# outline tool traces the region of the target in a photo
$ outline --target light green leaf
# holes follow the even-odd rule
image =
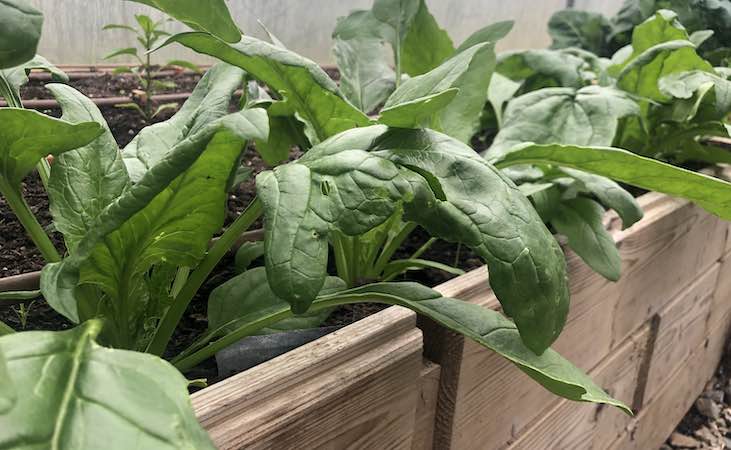
[[[103,27],[102,30],[106,31],[107,30],[124,30],[134,32],[136,33],[138,31],[133,27],[128,25],[122,24],[108,24]]]
[[[88,122],[77,124],[73,124],[41,114],[35,111],[13,108],[0,108],[0,115],[0,171],[0,180],[14,187],[19,186],[21,182],[33,169],[39,160],[49,154],[57,155],[86,145],[102,133],[102,127],[96,123]]]
[[[7,363],[3,352],[0,348],[0,377],[3,381],[0,385],[0,415],[7,413],[15,404],[17,400],[17,389],[11,379],[7,367]]]
[[[668,96],[690,103],[690,111],[681,117],[681,121],[694,119],[702,105],[706,103],[712,106],[711,110],[704,110],[703,120],[723,120],[731,110],[731,82],[725,78],[709,72],[696,70],[685,72],[677,72],[659,79],[658,85],[660,92]]]
[[[280,298],[269,288],[265,267],[257,267],[240,274],[219,286],[211,292],[208,302],[208,329],[218,335],[224,334],[235,329],[232,325],[241,318],[254,314],[263,309],[274,307],[289,307],[288,303]],[[300,329],[317,328],[327,317],[332,310],[323,310],[283,320],[260,330],[255,334],[265,334],[273,332]],[[337,277],[327,277],[321,295],[325,295],[346,289],[345,283]]]
[[[395,88],[395,74],[383,57],[384,48],[383,44],[379,39],[361,38],[345,40],[336,37],[333,49],[341,76],[341,88],[344,96],[359,109],[366,113],[373,111],[385,101]]]
[[[726,220],[731,220],[731,184],[716,178],[677,167],[632,153],[622,149],[605,147],[589,147],[562,145],[538,145],[529,143],[516,147],[503,156],[492,160],[499,168],[523,164],[549,164],[576,169],[596,174],[639,187],[691,200],[710,212]]]
[[[0,292],[0,301],[7,300],[31,300],[37,298],[41,296],[41,293],[38,289],[33,291],[4,291]]]
[[[403,43],[416,16],[420,6],[421,0],[374,0],[372,11],[373,16],[379,21],[386,25],[384,37],[391,44],[394,51],[397,66],[399,66],[403,49]]]
[[[133,56],[138,57],[138,50],[134,47],[129,47],[125,48],[118,49],[110,53],[103,57],[103,59],[111,59],[117,57],[126,55],[129,56]]]
[[[61,332],[31,332],[17,333],[0,338],[0,354],[5,354],[10,382],[16,386],[17,398],[13,406],[0,413],[0,448],[36,448],[81,449],[102,448],[110,450],[125,450],[136,448],[214,450],[215,446],[196,419],[187,391],[188,381],[167,362],[151,355],[104,348],[93,342],[101,327],[101,322],[91,321],[75,329]]]
[[[557,232],[567,237],[569,246],[594,270],[611,281],[618,281],[621,271],[621,258],[612,237],[605,228],[603,223],[604,209],[596,202],[590,199],[578,197],[559,203],[556,213],[551,217],[551,223]]]
[[[205,31],[227,42],[234,43],[239,41],[241,37],[241,32],[233,20],[224,0],[131,0],[153,7],[162,11],[196,30]]]
[[[464,274],[465,272],[459,268],[435,261],[427,260],[415,258],[392,260],[386,265],[383,272],[385,281],[389,281],[395,278],[395,277],[408,271],[416,270],[433,269],[442,271],[451,274],[459,276]]]
[[[413,128],[426,127],[436,129],[440,129],[439,115],[443,109],[449,105],[459,93],[459,89],[455,88],[451,88],[444,91],[382,109],[379,116],[378,122],[392,127],[407,128]]]
[[[0,70],[18,66],[33,58],[36,52],[41,33],[43,21],[43,14],[33,7],[25,0],[0,0]]]
[[[578,56],[568,49],[555,50],[547,49],[537,49],[506,52],[500,53],[495,71],[514,81],[519,81],[523,83],[522,92],[524,93],[547,87],[567,87],[580,88],[587,84],[586,77],[586,72],[592,69],[585,59]]]
[[[509,34],[514,25],[514,21],[510,20],[492,23],[483,28],[478,30],[471,35],[456,49],[456,53],[460,53],[475,45],[489,42],[494,44],[495,43]]]
[[[20,93],[19,88],[29,82],[28,75],[31,70],[37,69],[44,70],[50,73],[54,81],[67,82],[68,78],[65,73],[53,65],[43,57],[39,55],[35,55],[31,60],[18,66],[0,71],[0,96],[14,96],[20,100]],[[2,91],[8,88],[13,92],[7,94]]]
[[[434,17],[430,13],[424,0],[420,0],[418,10],[410,25],[402,46],[402,66],[403,72],[408,74],[412,77],[426,73],[437,67],[454,54],[455,50],[451,39],[446,31],[440,28]]]
[[[509,103],[504,115],[503,126],[485,154],[491,158],[496,158],[507,152],[516,145],[523,142],[533,142],[542,144],[557,143],[580,145],[611,145],[616,134],[619,118],[639,114],[640,110],[635,101],[621,91],[613,88],[597,86],[588,86],[577,90],[570,88],[546,88],[523,95],[514,99]]]
[[[144,348],[146,336],[142,328],[152,305],[147,304],[146,286],[143,277],[153,265],[171,263],[177,266],[195,267],[207,250],[210,238],[222,226],[225,213],[226,190],[230,176],[246,141],[253,138],[267,138],[267,118],[263,109],[250,109],[226,116],[208,125],[173,148],[167,156],[145,173],[142,179],[102,212],[77,247],[77,251],[61,263],[47,265],[42,272],[41,288],[49,304],[73,321],[101,314],[112,317],[117,328],[111,336],[104,336],[119,347]],[[78,288],[89,284],[98,286],[105,295],[98,303],[90,306]]]
[[[238,44],[229,44],[204,33],[184,33],[171,37],[166,44],[178,42],[198,52],[210,55],[242,68],[249,74],[268,85],[279,94],[306,125],[305,131],[311,142],[315,143],[344,130],[369,124],[368,118],[344,98],[335,84],[317,64],[297,54],[245,35]]]
[[[139,181],[146,172],[164,158],[176,145],[217,119],[227,114],[231,98],[235,90],[241,86],[244,76],[244,72],[236,67],[221,63],[214,66],[202,77],[191,95],[176,114],[167,121],[154,124],[144,128],[124,149],[122,153],[131,178],[133,182]]]
[[[611,25],[608,19],[599,13],[570,9],[566,9],[553,14],[548,23],[548,31],[553,40],[551,47],[555,49],[574,47],[587,50],[598,55],[604,55],[608,53],[607,44],[608,38],[611,31]]]
[[[176,67],[190,70],[196,73],[202,73],[201,68],[196,64],[186,60],[176,59],[168,61],[165,67]]]
[[[488,100],[494,111],[498,128],[502,128],[504,122],[503,117],[504,106],[512,99],[521,87],[521,83],[516,82],[504,76],[497,72],[494,72],[488,90]]]
[[[464,142],[469,141],[479,127],[479,118],[487,100],[488,88],[495,63],[494,45],[489,43],[474,46],[446,61],[438,67],[427,73],[404,81],[385,103],[385,109],[454,88],[460,89],[456,96],[435,118],[435,122],[438,126],[437,131],[443,132]]]
[[[92,101],[70,86],[59,84],[46,85],[61,106],[63,112],[62,119],[70,123],[96,122],[104,129],[103,134],[87,145],[65,153],[57,158],[51,168],[51,174],[48,184],[50,207],[56,229],[63,233],[68,250],[73,253],[77,244],[88,231],[102,210],[122,195],[129,185],[129,178],[116,142],[100,111]]]

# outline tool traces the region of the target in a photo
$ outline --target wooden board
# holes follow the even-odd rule
[[[414,433],[412,441],[412,450],[431,450],[433,446],[434,427],[440,375],[440,366],[428,360],[424,359],[419,381],[419,393],[415,416]]]
[[[728,224],[687,202],[656,194],[649,194],[639,199],[645,210],[645,218],[629,230],[620,231],[615,223],[612,227],[623,260],[623,276],[619,282],[611,283],[592,271],[575,255],[569,252],[567,256],[572,296],[571,312],[565,329],[554,348],[584,370],[591,370],[629,336],[646,323],[695,279],[719,259],[725,245]],[[425,332],[425,355],[442,366],[435,433],[435,447],[442,449],[501,448],[511,443],[542,414],[556,407],[558,400],[498,356],[426,320],[419,322]],[[497,309],[498,303],[487,286],[485,269],[479,270],[437,287],[443,294]]]
[[[602,449],[609,442],[613,442],[631,421],[631,417],[617,409],[596,404],[584,404],[561,399],[555,407],[542,417],[508,448],[512,450],[534,450],[538,449],[577,450]],[[623,343],[616,351],[588,375],[616,398],[631,406],[634,401],[639,379],[647,358],[647,352],[652,336],[651,325],[646,325]]]
[[[398,307],[392,307],[379,313],[192,395],[193,404],[199,419],[220,449],[336,449],[361,448],[410,449],[419,392],[419,377],[422,370],[422,333],[414,327],[416,318],[412,312]]]

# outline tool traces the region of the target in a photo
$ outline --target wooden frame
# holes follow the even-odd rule
[[[588,268],[575,254],[567,253],[573,302],[567,326],[554,348],[583,369],[613,395],[631,405],[638,414],[633,418],[601,405],[575,403],[555,397],[498,356],[422,318],[417,329],[415,314],[398,307],[390,308],[193,395],[194,405],[201,421],[221,448],[380,448],[419,449],[658,448],[702,390],[719,361],[731,319],[731,242],[729,225],[686,201],[652,193],[640,197],[646,218],[625,231],[615,214],[608,214],[606,222],[618,243],[624,267],[621,281],[612,284]],[[443,294],[492,308],[500,307],[486,282],[486,268],[480,268],[437,287]]]

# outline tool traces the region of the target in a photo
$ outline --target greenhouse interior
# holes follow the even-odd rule
[[[0,0],[0,450],[232,450],[239,449],[630,450],[731,449],[731,0]]]

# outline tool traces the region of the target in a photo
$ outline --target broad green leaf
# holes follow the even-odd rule
[[[539,356],[522,342],[521,336],[513,323],[496,311],[473,304],[454,299],[442,297],[438,292],[415,283],[377,283],[321,297],[317,301],[325,302],[338,298],[354,301],[374,301],[403,306],[413,310],[497,353],[511,362],[532,378],[554,394],[576,401],[585,401],[603,403],[615,406],[631,415],[631,410],[624,404],[612,398],[592,382],[590,378],[550,348]]]
[[[129,185],[129,178],[116,142],[100,111],[92,101],[70,86],[59,84],[50,84],[46,86],[58,101],[63,111],[62,119],[70,123],[97,122],[103,129],[103,134],[87,145],[60,155],[53,163],[48,184],[48,192],[50,200],[50,210],[53,216],[56,229],[63,233],[68,250],[73,253],[77,244],[86,234],[102,210],[122,195]]]
[[[224,0],[130,0],[153,7],[162,11],[194,29],[210,33],[227,42],[236,43],[241,39],[241,32],[233,20]]]
[[[505,106],[515,95],[521,87],[521,83],[516,82],[504,76],[497,72],[494,72],[488,90],[488,100],[494,111],[498,129],[503,127],[503,114]]]
[[[571,88],[546,88],[523,95],[514,99],[509,103],[504,115],[502,128],[485,154],[492,158],[499,157],[521,142],[533,142],[542,144],[557,143],[567,144],[608,146],[612,144],[616,133],[619,119],[626,116],[639,114],[640,110],[635,101],[621,91],[613,88],[597,86],[588,86],[578,90]]]
[[[695,70],[691,71],[674,73],[659,79],[658,85],[660,92],[671,97],[689,102],[691,107],[688,113],[681,117],[682,121],[694,119],[703,103],[711,104],[713,109],[702,111],[708,113],[701,119],[710,120],[723,120],[731,110],[731,82],[725,78],[709,72]]]
[[[580,197],[560,202],[556,212],[551,219],[551,223],[557,232],[567,237],[569,246],[594,270],[611,281],[618,281],[621,271],[621,259],[613,239],[605,228],[603,223],[604,209],[596,202],[590,199]]]
[[[201,79],[191,95],[176,114],[167,121],[154,124],[144,128],[124,149],[122,153],[131,178],[133,182],[138,182],[148,170],[164,158],[177,144],[228,113],[229,104],[235,90],[241,86],[244,76],[244,72],[236,67],[221,63],[212,67]]]
[[[54,81],[67,82],[68,78],[65,73],[53,65],[43,57],[39,55],[35,55],[32,59],[18,66],[3,70],[0,70],[0,96],[5,97],[10,97],[14,96],[20,100],[20,87],[26,84],[29,80],[28,75],[31,70],[37,69],[44,70],[50,73]],[[12,91],[5,94],[4,89],[9,89]]]
[[[413,76],[421,75],[437,67],[454,54],[455,50],[451,39],[446,31],[440,28],[435,19],[428,10],[425,0],[420,0],[418,10],[410,25],[402,46],[402,66],[403,72]]]
[[[0,338],[0,352],[6,357],[10,382],[16,386],[17,398],[11,409],[0,413],[0,448],[30,448],[127,450],[133,448],[176,449],[216,449],[196,419],[187,391],[188,381],[167,362],[152,355],[104,348],[93,342],[101,327],[101,322],[91,321],[75,329],[61,332],[30,332],[18,333]]]
[[[494,45],[489,43],[474,46],[446,61],[438,67],[427,73],[404,81],[385,103],[385,108],[389,108],[448,90],[454,88],[460,89],[456,96],[435,118],[435,122],[438,126],[437,131],[443,132],[464,142],[469,141],[479,127],[479,118],[486,102],[491,75],[495,65]]]
[[[691,200],[710,212],[726,220],[731,220],[731,184],[722,180],[674,166],[620,149],[608,147],[588,147],[564,145],[538,145],[529,143],[516,147],[501,157],[491,160],[499,168],[515,165],[528,164],[549,164],[576,169],[596,174],[639,187]]]
[[[439,113],[447,107],[455,98],[459,94],[459,89],[455,88],[451,88],[444,91],[382,109],[379,116],[378,122],[392,127],[407,128],[413,128],[426,127],[436,129],[440,129]]]
[[[57,155],[86,145],[102,133],[103,129],[99,124],[90,122],[73,124],[47,116],[35,111],[13,108],[0,108],[0,168],[0,181],[7,183],[12,186],[18,186],[21,182],[33,169],[39,160],[49,154]]]
[[[475,32],[471,35],[456,49],[456,53],[460,53],[475,45],[488,42],[495,43],[509,34],[514,25],[514,21],[508,20],[493,23]]]
[[[407,219],[422,225],[434,236],[469,245],[487,262],[492,286],[507,313],[514,317],[528,346],[541,353],[558,335],[564,323],[568,304],[564,255],[525,196],[502,174],[479,157],[471,148],[448,136],[431,131],[387,128],[382,125],[344,132],[313,148],[300,160],[258,175],[257,190],[265,207],[267,271],[271,287],[276,294],[292,304],[295,312],[304,312],[322,287],[326,274],[329,231],[336,230],[350,236],[363,234],[389,219],[403,206]]]
[[[333,39],[338,39],[346,41],[357,39],[367,39],[384,40],[388,37],[389,27],[386,23],[382,22],[374,16],[371,10],[355,10],[350,12],[348,16],[338,18],[332,34]]]
[[[30,60],[35,56],[42,29],[43,19],[42,13],[33,7],[25,0],[0,0],[0,70],[18,66]]]
[[[548,23],[548,31],[553,40],[551,47],[555,49],[560,49],[570,47],[582,48],[598,55],[604,55],[608,54],[607,41],[612,28],[608,19],[599,13],[570,9],[566,9],[553,14]]]
[[[258,241],[256,242],[244,242],[236,252],[234,262],[237,273],[242,273],[246,271],[255,259],[262,257],[265,253],[263,241]]]
[[[265,268],[257,267],[238,275],[219,286],[211,292],[208,302],[208,329],[220,335],[233,330],[232,326],[237,320],[266,308],[275,307],[289,307],[288,303],[277,296],[269,287]],[[318,327],[331,311],[326,309],[317,312],[286,319],[268,327],[258,330],[256,334],[264,334],[279,331],[313,328]],[[336,277],[327,277],[321,295],[325,295],[344,290],[346,286],[343,281]]]
[[[0,384],[0,415],[7,413],[15,404],[17,400],[17,389],[11,379],[7,367],[7,363],[3,352],[0,348],[0,380],[4,380]]]
[[[316,143],[344,130],[369,124],[367,116],[352,105],[343,97],[336,85],[317,64],[297,54],[245,35],[238,44],[228,44],[205,33],[184,33],[171,37],[166,44],[178,42],[198,52],[210,55],[242,68],[250,75],[265,83],[279,94],[297,115],[306,125],[305,131],[311,142]]]
[[[147,304],[148,295],[143,277],[154,264],[194,267],[206,252],[210,238],[223,224],[228,181],[246,141],[253,138],[267,138],[267,117],[262,109],[250,109],[223,117],[183,140],[116,201],[104,209],[86,235],[79,243],[76,251],[60,263],[47,265],[42,272],[41,288],[49,304],[74,322],[101,313],[114,317],[113,323],[119,327],[110,338],[117,346],[140,348],[144,345],[142,328],[152,305]],[[89,284],[97,286],[103,291],[105,301],[90,306],[78,288]]]
[[[384,47],[380,39],[366,38],[357,38],[345,40],[336,37],[333,49],[341,76],[341,82],[340,87],[344,95],[352,104],[365,113],[370,113],[385,101],[395,88],[395,73],[383,57]]]
[[[599,201],[606,207],[615,210],[622,220],[624,230],[638,221],[643,217],[643,211],[633,196],[614,181],[608,178],[569,168],[563,168],[562,171],[573,178],[580,181],[585,189],[590,193],[596,196]]]
[[[384,37],[391,45],[394,51],[397,67],[401,64],[401,57],[403,50],[403,43],[419,10],[421,0],[374,0],[373,6],[371,12],[376,19],[386,25]]]
[[[496,72],[514,81],[519,81],[523,83],[521,92],[524,93],[547,87],[567,87],[580,88],[587,84],[586,72],[592,69],[585,59],[574,54],[568,49],[555,50],[549,49],[538,49],[536,50],[526,50],[501,53],[498,57]]]
[[[676,13],[666,10],[660,10],[654,16],[635,28],[633,32],[632,45],[633,52],[623,63],[610,67],[609,72],[617,77],[617,86],[626,91],[659,102],[667,102],[670,98],[659,91],[658,80],[673,73],[695,70],[713,72],[712,66],[697,54],[686,30],[678,21]]]

